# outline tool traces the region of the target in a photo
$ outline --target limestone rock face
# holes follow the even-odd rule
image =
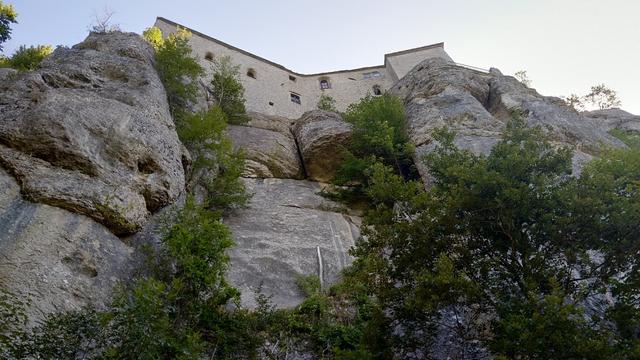
[[[288,121],[283,118],[271,117],[263,115],[251,114],[252,120],[246,125],[229,125],[228,134],[236,148],[244,149],[246,157],[246,165],[245,176],[260,178],[281,178],[304,179],[304,173],[295,140],[289,129]]]
[[[300,119],[296,121],[292,128],[295,137],[300,150],[307,176],[311,180],[322,182],[328,182],[333,178],[337,169],[343,160],[342,151],[343,147],[347,145],[351,137],[352,129],[352,125],[344,121],[338,114],[331,112],[318,110],[305,113]]]
[[[107,34],[92,34],[83,42],[71,48],[59,48],[43,62],[38,70],[8,77],[0,81],[0,164],[16,178],[26,199],[66,209],[72,212],[86,215],[105,225],[115,234],[126,234],[140,229],[150,213],[175,200],[184,189],[184,174],[182,162],[185,155],[169,113],[164,88],[153,66],[153,52],[147,43],[137,34],[116,32]]]
[[[529,126],[539,126],[550,135],[552,141],[559,146],[569,146],[575,149],[574,170],[579,173],[582,164],[595,154],[601,144],[616,146],[624,146],[621,141],[607,133],[607,129],[593,119],[582,115],[565,105],[561,99],[542,96],[532,89],[528,88],[512,77],[502,75],[498,70],[492,69],[490,73],[479,72],[437,59],[428,59],[419,64],[392,88],[391,92],[401,97],[405,102],[408,134],[411,142],[416,146],[415,162],[427,186],[431,181],[421,159],[423,155],[433,150],[435,145],[431,136],[434,129],[444,126],[456,132],[455,142],[458,147],[470,150],[477,154],[490,152],[493,145],[499,141],[506,124],[512,115],[512,110],[523,114]]]
[[[248,192],[253,195],[247,208],[224,220],[233,232],[236,244],[230,251],[231,265],[228,275],[229,280],[242,292],[242,303],[247,306],[255,306],[255,291],[261,287],[264,295],[273,295],[273,303],[282,307],[295,306],[305,298],[296,285],[297,275],[320,275],[318,247],[322,264],[322,277],[325,285],[335,282],[340,271],[352,261],[347,252],[359,235],[359,217],[345,214],[345,209],[339,204],[325,199],[316,193],[322,189],[318,183],[286,179],[244,179]]]
[[[623,110],[614,108],[614,109],[599,110],[588,112],[584,112],[583,115],[598,122],[600,126],[608,130],[617,129],[625,131],[631,131],[640,132],[640,116],[631,114]]]
[[[34,321],[51,312],[78,309],[88,304],[100,306],[110,298],[111,290],[118,280],[127,278],[132,267],[133,250],[104,227],[87,217],[56,207],[24,201],[20,195],[20,188],[14,178],[5,171],[0,168],[0,283],[14,293],[30,299],[32,303],[28,310],[30,321]]]

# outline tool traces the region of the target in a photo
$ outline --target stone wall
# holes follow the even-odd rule
[[[334,98],[338,111],[344,111],[349,104],[356,102],[369,93],[373,94],[373,87],[378,86],[382,92],[390,89],[397,79],[397,74],[405,74],[419,62],[429,57],[440,57],[452,61],[444,50],[444,43],[385,55],[385,65],[315,74],[300,74],[267,60],[193,30],[189,29],[192,33],[190,44],[195,54],[200,60],[205,69],[211,72],[212,63],[207,59],[207,55],[220,56],[230,56],[233,63],[240,66],[241,81],[244,86],[247,110],[273,116],[280,116],[295,120],[304,113],[315,109],[320,96],[324,93]],[[177,27],[187,28],[163,18],[158,18],[155,24],[162,32],[165,37],[176,31]],[[331,88],[322,90],[319,83],[324,79],[329,82]],[[291,101],[291,92],[300,96],[300,105]],[[249,70],[253,71],[255,78],[247,76]]]

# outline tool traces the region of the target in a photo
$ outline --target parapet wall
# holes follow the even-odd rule
[[[300,74],[273,62],[166,19],[158,18],[155,24],[162,32],[164,37],[176,32],[178,27],[191,31],[190,45],[204,68],[211,73],[211,57],[229,56],[233,63],[240,66],[241,75],[240,79],[245,89],[246,104],[247,110],[272,115],[295,119],[299,118],[304,112],[315,109],[320,96],[324,93],[335,99],[337,109],[342,112],[350,105],[368,94],[375,95],[376,89],[385,92],[401,77],[422,60],[432,57],[440,57],[452,61],[445,51],[442,43],[385,55],[385,64],[371,67],[314,74]]]

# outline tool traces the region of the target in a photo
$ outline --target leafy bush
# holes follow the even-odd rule
[[[239,79],[239,66],[232,64],[229,56],[215,58],[213,61],[213,78],[211,82],[211,94],[216,103],[226,115],[230,124],[243,124],[249,121],[245,107],[244,88]]]
[[[334,183],[338,185],[349,185],[350,187],[339,190],[334,196],[353,202],[363,201],[367,196],[364,190],[370,180],[370,175],[374,166],[379,163],[389,167],[404,179],[413,179],[417,177],[417,171],[412,161],[413,147],[408,141],[404,127],[404,107],[400,99],[389,94],[385,94],[381,96],[367,96],[357,103],[350,105],[344,116],[345,120],[353,125],[353,131],[350,143],[346,146],[345,159],[337,171]]]
[[[0,66],[13,68],[20,71],[27,71],[36,69],[43,60],[53,52],[53,47],[49,45],[40,45],[27,47],[23,45],[9,58],[2,59]]]
[[[10,23],[16,23],[17,13],[14,8],[11,4],[4,4],[0,0],[0,51],[4,50],[3,49],[2,44],[11,38],[11,30]]]
[[[322,110],[334,112],[337,112],[336,105],[336,100],[332,97],[324,93],[322,93],[317,104],[317,109]]]
[[[167,95],[171,112],[175,122],[178,123],[186,113],[189,104],[195,101],[197,93],[197,79],[204,74],[204,70],[192,54],[192,50],[188,42],[191,34],[186,30],[182,29],[178,29],[177,33],[169,35],[164,41],[159,29],[154,27],[148,29],[143,32],[143,37],[156,49],[156,68],[164,85]]]
[[[633,254],[640,250],[640,243],[633,228],[640,217],[640,154],[635,150],[612,150],[585,167],[579,179],[571,177],[571,151],[553,148],[539,129],[527,129],[524,121],[517,118],[508,124],[503,140],[495,146],[489,156],[478,156],[453,146],[454,134],[443,130],[433,134],[438,146],[425,160],[434,179],[432,188],[426,193],[417,182],[406,181],[389,165],[379,163],[369,169],[365,192],[375,201],[365,217],[363,236],[356,248],[354,271],[393,321],[403,324],[407,333],[423,334],[418,338],[428,341],[429,328],[443,322],[445,312],[461,314],[452,330],[458,338],[473,339],[487,345],[495,354],[511,358],[578,358],[593,359],[618,358],[639,346],[637,332],[625,337],[610,328],[603,313],[587,314],[581,309],[587,299],[604,295],[609,289],[617,288],[622,296],[617,301],[632,319],[637,310],[640,286],[635,286],[638,262]],[[397,340],[398,351],[429,350],[429,341],[406,343]],[[589,254],[601,254],[599,260]]]
[[[213,209],[229,210],[245,204],[248,199],[242,182],[240,178],[244,169],[244,156],[241,150],[234,151],[231,141],[226,137],[226,117],[221,107],[215,106],[207,111],[194,114],[186,115],[178,127],[178,133],[181,140],[190,151],[193,158],[193,176],[191,180],[192,186],[202,185],[208,193],[207,205]]]

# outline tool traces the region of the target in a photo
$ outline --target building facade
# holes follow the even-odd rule
[[[322,93],[335,98],[337,110],[344,111],[350,105],[368,94],[379,95],[390,88],[396,81],[404,76],[416,65],[427,58],[440,57],[453,62],[444,49],[444,43],[437,44],[386,54],[383,65],[313,74],[301,74],[288,69],[283,66],[166,19],[159,17],[154,25],[161,30],[164,37],[176,32],[178,28],[188,29],[192,35],[189,40],[194,53],[207,71],[212,72],[212,61],[215,57],[229,56],[233,64],[240,66],[240,79],[245,89],[246,107],[249,111],[295,119],[300,117],[304,112],[315,109]]]

